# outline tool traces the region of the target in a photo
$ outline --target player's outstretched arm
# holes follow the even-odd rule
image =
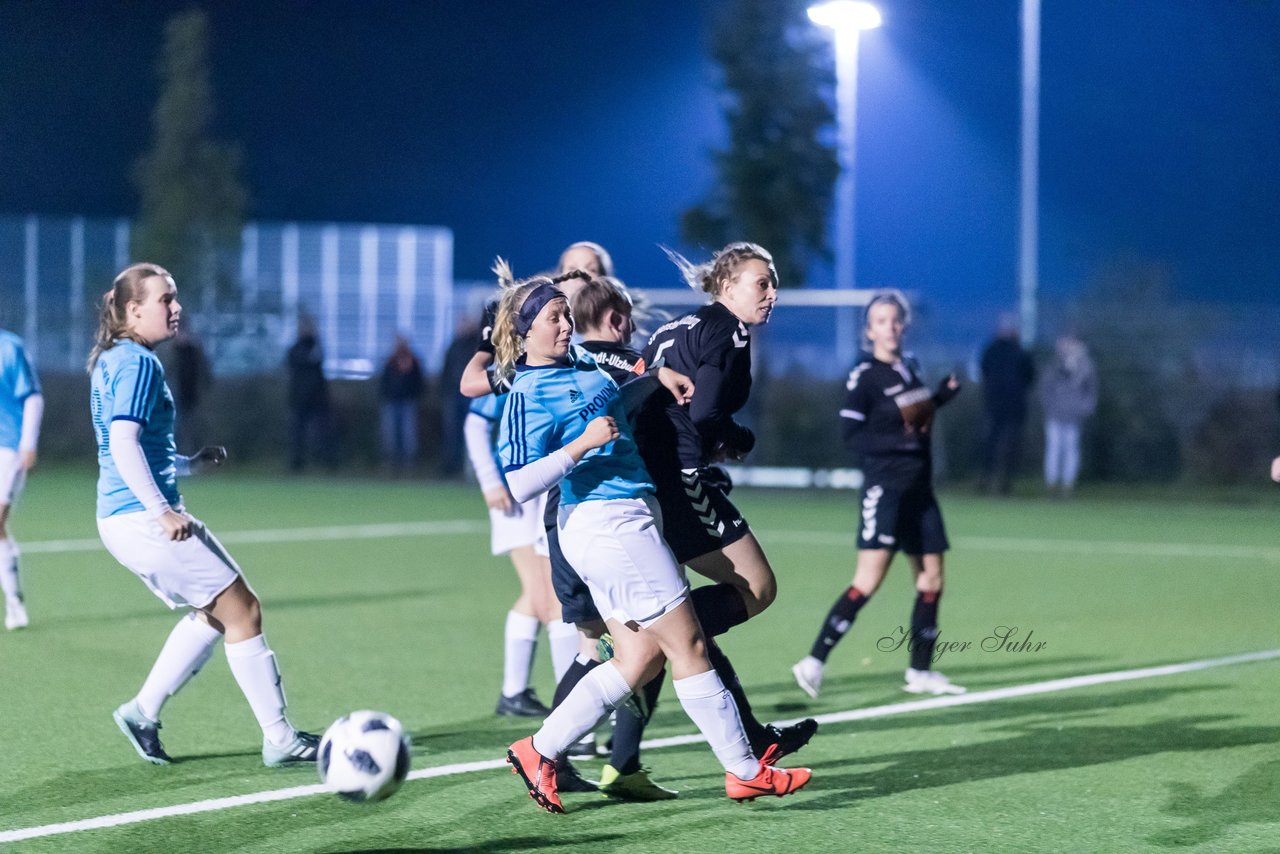
[[[1280,482],[1280,457],[1276,457],[1272,462],[1271,469],[1271,477],[1273,481]]]

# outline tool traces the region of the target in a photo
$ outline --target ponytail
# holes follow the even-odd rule
[[[539,286],[577,277],[586,277],[580,271],[572,271],[554,280],[544,276],[537,276],[523,280],[516,280],[507,261],[499,256],[492,269],[497,276],[501,293],[491,336],[494,352],[494,379],[501,382],[510,380],[514,374],[516,361],[524,353],[524,340],[516,328],[516,319],[525,301],[533,290]]]
[[[761,246],[747,242],[733,242],[714,254],[711,260],[700,264],[694,264],[681,254],[665,246],[659,247],[678,268],[686,284],[694,290],[706,293],[714,297],[719,296],[725,282],[731,279],[743,262],[750,260],[760,260],[766,264],[775,287],[778,285],[778,276],[771,254]]]
[[[101,354],[114,347],[117,340],[131,337],[128,327],[126,310],[129,302],[143,300],[146,295],[146,279],[157,276],[172,278],[168,271],[158,265],[149,263],[140,263],[129,266],[116,276],[111,287],[103,295],[100,302],[99,320],[93,344],[86,365],[86,371],[91,374]]]

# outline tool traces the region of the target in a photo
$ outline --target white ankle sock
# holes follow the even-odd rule
[[[753,755],[735,703],[714,669],[703,673],[673,681],[673,686],[683,708],[705,737],[726,771],[744,780],[751,780],[759,774],[760,764]]]
[[[547,632],[555,680],[557,685],[578,654],[580,644],[576,626],[560,620],[554,620],[547,624]]]
[[[18,572],[18,566],[19,550],[16,543],[10,535],[0,540],[0,588],[6,599],[21,601],[22,597],[20,579]]]
[[[504,672],[502,690],[504,696],[511,697],[522,693],[527,689],[535,650],[539,622],[536,617],[509,610],[507,617],[504,635]]]
[[[204,665],[212,655],[215,645],[222,637],[221,633],[191,613],[180,620],[171,632],[136,698],[140,711],[153,721],[158,721],[161,710],[167,699],[177,693]]]
[[[595,668],[580,680],[570,693],[545,720],[542,727],[533,737],[534,746],[541,755],[551,758],[557,757],[586,733],[594,729],[601,720],[631,693],[631,688],[611,661]]]
[[[224,645],[229,666],[238,684],[249,703],[267,739],[277,746],[286,746],[296,734],[285,715],[286,702],[275,657],[261,634],[249,639]]]

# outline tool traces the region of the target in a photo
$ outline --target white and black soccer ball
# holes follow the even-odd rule
[[[339,718],[325,731],[320,744],[317,766],[321,781],[332,791],[346,799],[358,802],[370,802],[385,799],[395,792],[406,778],[410,765],[410,744],[400,722],[390,715],[377,711],[361,710]]]

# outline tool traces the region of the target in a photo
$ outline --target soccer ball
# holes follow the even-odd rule
[[[410,764],[410,744],[401,724],[396,718],[382,712],[361,710],[339,718],[324,733],[320,745],[317,766],[321,781],[332,791],[346,799],[358,802],[370,802],[385,799],[395,792],[407,777]]]

